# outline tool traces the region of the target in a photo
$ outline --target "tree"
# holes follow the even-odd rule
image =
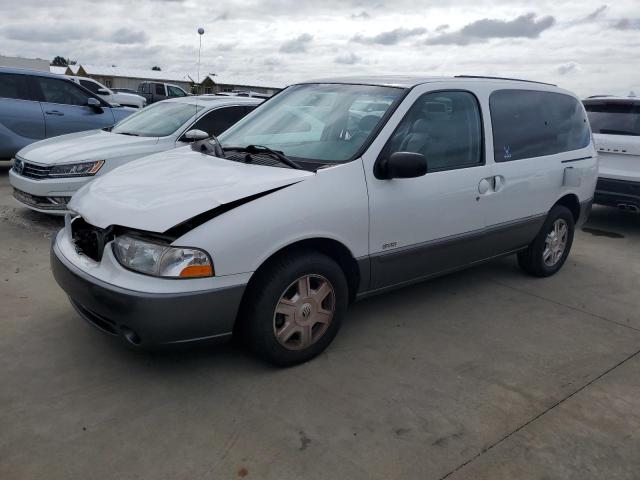
[[[51,63],[52,66],[61,66],[65,67],[69,64],[68,60],[61,56],[56,56]]]
[[[158,66],[153,66],[152,69],[154,71],[161,71],[161,68]]]

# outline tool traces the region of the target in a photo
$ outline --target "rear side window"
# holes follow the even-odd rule
[[[230,107],[223,107],[206,114],[205,116],[198,120],[192,128],[195,129],[199,129],[216,136],[222,133],[239,120],[246,114],[245,107],[239,106],[234,106]]]
[[[98,93],[99,86],[97,83],[86,80],[80,80],[80,84],[84,87],[88,89],[90,91],[96,94]]]
[[[31,100],[28,89],[27,76],[21,75],[0,73],[0,97],[5,98],[27,100]]]
[[[174,86],[167,86],[168,94],[169,97],[182,97],[186,96],[185,92],[179,88]]]
[[[640,136],[640,102],[616,101],[585,101],[584,103],[591,126],[593,132],[603,134]]]
[[[160,95],[165,95],[165,91],[164,86],[163,84],[155,84],[155,94]]]
[[[500,90],[492,93],[490,97],[490,108],[493,127],[494,157],[496,162],[502,162],[549,155],[581,149],[590,144],[590,128],[582,105],[574,97],[553,92],[518,90]]]

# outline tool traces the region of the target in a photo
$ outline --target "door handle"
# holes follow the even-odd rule
[[[64,116],[64,113],[60,111],[56,110],[53,110],[49,111],[45,111],[45,113],[49,115]]]
[[[497,175],[493,177],[493,190],[496,192],[500,191],[505,183],[505,179],[502,175]]]

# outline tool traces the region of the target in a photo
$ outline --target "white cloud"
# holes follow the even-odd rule
[[[166,71],[195,72],[199,38],[196,29],[201,26],[207,31],[202,38],[202,72],[261,77],[289,84],[300,80],[343,74],[415,74],[435,75],[478,74],[521,77],[557,83],[582,95],[602,93],[628,93],[631,89],[640,90],[636,72],[640,57],[640,42],[637,36],[640,16],[635,14],[638,0],[619,0],[604,9],[603,0],[584,0],[580,2],[532,2],[528,0],[402,0],[330,0],[302,2],[298,0],[226,0],[223,5],[209,2],[158,0],[110,0],[107,6],[99,7],[87,0],[60,0],[44,3],[40,0],[0,1],[0,54],[47,58],[59,55],[84,63],[148,69],[157,64]],[[569,74],[559,67],[576,63],[579,74]],[[356,36],[361,42],[350,42]]]

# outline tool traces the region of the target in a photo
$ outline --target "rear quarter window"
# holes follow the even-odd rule
[[[590,130],[586,115],[580,102],[571,96],[553,92],[521,90],[497,90],[490,95],[490,107],[493,131],[494,149],[494,158],[496,162],[510,161],[544,156],[581,149],[590,144]]]

